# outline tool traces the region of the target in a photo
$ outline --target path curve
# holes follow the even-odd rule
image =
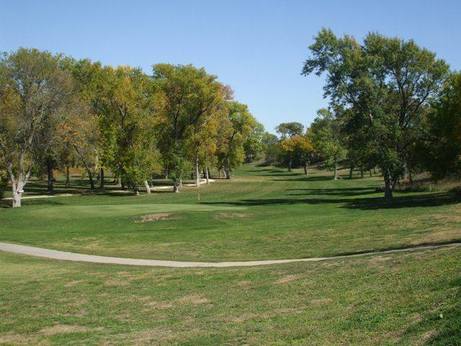
[[[291,259],[266,260],[244,261],[220,262],[201,262],[139,259],[112,257],[74,253],[16,244],[0,242],[0,251],[37,257],[67,261],[84,262],[103,264],[110,264],[157,267],[182,268],[215,268],[246,267],[288,263],[301,262],[315,262],[360,257],[375,255],[379,255],[437,249],[447,247],[461,247],[461,241],[437,245],[424,245],[390,250],[366,252],[355,254],[326,257],[305,258]]]

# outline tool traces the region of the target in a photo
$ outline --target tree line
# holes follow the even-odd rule
[[[329,107],[319,111],[311,126],[305,131],[300,123],[282,123],[277,128],[279,139],[274,135],[266,135],[263,142],[267,162],[287,165],[289,171],[294,161],[306,168],[308,163],[322,160],[335,171],[333,178],[337,178],[338,162],[346,162],[351,169],[369,170],[378,167],[383,176],[385,200],[392,203],[394,188],[402,179],[411,183],[414,175],[421,172],[430,172],[433,179],[438,180],[450,174],[459,174],[461,149],[461,74],[450,70],[448,64],[429,50],[419,47],[414,41],[386,37],[376,33],[369,33],[361,43],[351,36],[337,37],[331,30],[322,29],[309,49],[310,53],[301,73],[306,76],[313,74],[325,76],[324,97],[329,100]]]
[[[104,176],[109,169],[123,188],[138,191],[142,186],[150,193],[150,183],[154,172],[160,172],[173,181],[174,191],[180,192],[183,178],[193,170],[198,187],[202,174],[208,180],[211,166],[217,168],[226,178],[230,178],[232,170],[247,158],[260,141],[256,139],[264,129],[250,113],[247,106],[234,100],[232,89],[218,81],[217,77],[191,65],[155,64],[149,76],[140,69],[127,66],[111,67],[87,59],[77,60],[67,56],[31,49],[21,48],[14,52],[2,54],[0,61],[0,179],[4,185],[10,181],[13,197],[13,207],[20,207],[24,188],[32,176],[47,176],[49,192],[53,190],[53,170],[60,169],[66,173],[66,185],[70,184],[69,169],[77,166],[84,169],[92,189],[104,188]]]

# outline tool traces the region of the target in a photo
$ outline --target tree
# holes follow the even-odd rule
[[[288,123],[283,123],[279,124],[276,128],[277,133],[278,132],[282,139],[283,139],[297,135],[302,135],[302,134],[304,130],[304,126],[300,123],[296,122],[286,122]]]
[[[39,164],[34,154],[40,147],[44,152],[48,147],[48,141],[44,142],[40,133],[51,123],[55,124],[65,113],[72,90],[72,80],[69,74],[58,65],[60,57],[33,49],[26,49],[22,48],[11,54],[3,54],[0,61],[0,158],[6,162],[7,170],[11,184],[13,196],[13,207],[20,207],[23,190],[29,180],[34,164]]]
[[[374,147],[373,151],[378,152],[378,163],[383,173],[385,188],[385,198],[388,203],[392,202],[393,189],[396,183],[403,175],[407,167],[411,144],[418,140],[422,109],[437,95],[448,72],[448,66],[443,60],[437,59],[433,53],[416,45],[412,40],[407,41],[396,38],[388,38],[375,33],[368,34],[362,44],[349,35],[338,39],[331,30],[323,29],[310,47],[311,54],[304,64],[303,74],[308,75],[315,72],[318,76],[326,72],[325,96],[330,98],[332,107],[340,107],[348,111],[344,126],[351,131],[360,131],[366,139],[367,145]]]
[[[243,145],[245,154],[245,163],[249,163],[260,158],[263,152],[263,137],[265,132],[263,124],[256,121],[254,128],[248,136]]]
[[[338,180],[338,164],[340,160],[344,159],[346,155],[346,151],[341,138],[341,129],[339,121],[333,114],[333,113],[326,109],[320,109],[317,114],[317,115],[308,132],[314,147],[326,161],[327,166],[332,167],[334,171],[334,180]]]
[[[459,172],[461,168],[460,162],[461,148],[461,73],[455,73],[447,80],[440,98],[433,104],[431,109],[427,113],[423,128],[423,139],[417,145],[417,154],[422,162],[423,167],[429,170],[435,179],[439,179],[444,177],[451,172]]]
[[[218,168],[223,170],[226,179],[230,179],[232,170],[244,161],[244,144],[246,139],[254,129],[256,125],[256,121],[249,111],[247,106],[235,101],[229,101],[227,105],[227,111],[225,116],[222,120],[218,132],[217,155],[218,159]]]
[[[283,152],[287,153],[289,160],[288,171],[291,171],[292,167],[292,158],[296,155],[301,159],[305,175],[308,175],[308,165],[311,159],[311,156],[314,151],[314,149],[309,139],[306,135],[293,135],[295,136],[285,138],[280,141],[280,147]]]
[[[98,115],[103,146],[105,147],[104,153],[105,165],[109,165],[111,169],[120,179],[123,188],[128,187],[138,192],[139,185],[144,184],[146,180],[150,179],[152,166],[155,155],[155,137],[154,130],[156,119],[156,114],[153,107],[153,100],[151,96],[153,88],[152,81],[139,69],[123,66],[115,68],[104,67],[96,83],[97,96],[94,107]]]
[[[179,192],[184,172],[193,160],[198,187],[199,183],[199,171],[200,153],[204,146],[210,145],[208,136],[213,137],[212,133],[216,128],[214,124],[215,120],[223,110],[224,98],[223,86],[217,81],[216,76],[207,74],[203,68],[199,69],[189,65],[179,65],[159,64],[154,66],[153,76],[156,90],[155,94],[156,102],[159,112],[159,120],[157,124],[159,135],[159,148],[164,161],[174,181],[174,191]]]
[[[273,164],[276,162],[280,154],[280,150],[279,141],[276,135],[275,135],[271,133],[265,132],[262,137],[262,149],[264,156],[264,163],[268,165]]]

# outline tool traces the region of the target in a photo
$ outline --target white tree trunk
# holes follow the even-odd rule
[[[206,184],[209,184],[209,170],[207,165],[205,168],[205,174]]]
[[[145,180],[144,183],[146,190],[148,194],[151,194],[151,186],[150,188],[149,184],[147,180]]]
[[[196,183],[196,187],[199,188],[200,186],[200,180],[199,163],[199,159],[197,154],[195,161],[195,173]]]
[[[21,207],[21,203],[23,191],[24,185],[25,187],[26,181],[22,178],[21,174],[17,181],[15,178],[11,177],[12,193],[12,207],[15,208]]]

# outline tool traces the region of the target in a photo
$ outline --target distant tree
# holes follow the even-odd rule
[[[29,180],[33,166],[39,164],[34,154],[39,150],[46,151],[49,147],[49,141],[43,141],[43,130],[49,128],[52,132],[65,113],[72,90],[72,80],[69,74],[58,65],[60,57],[33,49],[26,49],[22,48],[11,54],[3,54],[0,61],[0,159],[4,160],[11,184],[13,196],[13,207],[20,207],[23,190]]]
[[[345,158],[347,153],[342,140],[341,129],[339,121],[334,115],[333,113],[326,109],[322,109],[318,111],[317,116],[314,120],[308,132],[309,133],[309,137],[315,149],[326,161],[327,166],[332,167],[334,171],[334,180],[338,180],[338,163]]]
[[[302,135],[303,131],[304,131],[304,127],[301,123],[295,122],[285,122],[287,123],[282,123],[277,126],[276,128],[277,134],[278,132],[282,140],[283,139],[297,135]]]
[[[309,139],[306,135],[293,135],[295,136],[285,138],[280,141],[280,146],[282,151],[286,153],[289,159],[288,162],[288,171],[291,172],[292,168],[292,161],[294,156],[296,155],[301,159],[304,170],[305,175],[308,175],[308,165],[311,159],[311,155],[313,154],[314,150],[313,146]]]
[[[217,152],[218,164],[219,168],[223,170],[226,178],[230,180],[232,170],[244,161],[244,144],[246,139],[254,129],[256,125],[256,120],[249,111],[247,106],[235,101],[228,102],[226,115],[221,122],[218,134]]]
[[[279,141],[277,136],[271,133],[265,132],[262,137],[262,149],[264,157],[264,163],[269,165],[275,163],[280,154],[280,150]]]
[[[323,29],[310,47],[311,55],[304,65],[303,74],[308,75],[315,72],[318,76],[326,72],[325,96],[330,98],[333,106],[348,110],[345,127],[353,131],[359,131],[365,135],[367,146],[373,146],[378,155],[378,163],[384,176],[385,190],[385,198],[388,203],[392,202],[393,188],[408,167],[409,151],[411,144],[417,141],[421,122],[421,111],[437,95],[448,72],[448,66],[444,61],[437,59],[433,53],[416,45],[414,41],[407,41],[396,38],[388,38],[375,33],[368,34],[362,45],[349,35],[338,39],[331,30]]]
[[[264,126],[260,123],[256,121],[255,125],[252,131],[248,136],[243,145],[245,154],[245,162],[248,163],[252,162],[255,160],[260,159],[263,154],[263,138],[265,131]]]
[[[459,173],[461,169],[460,156],[461,158],[461,72],[453,75],[447,80],[442,93],[440,99],[433,103],[433,107],[428,111],[424,124],[424,129],[423,140],[417,143],[417,155],[423,162],[423,167],[429,170],[435,179],[439,179],[444,177],[450,173]]]

